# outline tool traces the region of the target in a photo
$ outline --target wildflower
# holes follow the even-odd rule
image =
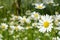
[[[28,17],[27,19],[25,15],[23,18],[22,17],[20,21],[23,25],[23,23],[27,23],[30,24],[31,22],[29,18]]]
[[[41,16],[41,20],[39,20],[39,24],[37,24],[41,26],[40,27],[39,31],[43,33],[46,32],[51,32],[51,31],[53,27],[53,25],[52,20],[53,22],[52,16],[47,15],[45,16]]]
[[[0,28],[4,30],[8,29],[8,25],[5,23],[1,23],[1,24]]]
[[[41,17],[40,16],[38,12],[32,12],[31,17],[33,18],[31,19],[37,20]]]
[[[15,30],[18,31],[23,30],[21,29],[25,29],[19,25],[17,26],[15,26]]]
[[[35,4],[35,8],[38,9],[44,9],[45,7],[46,6],[42,4],[44,3],[38,4],[39,3]]]

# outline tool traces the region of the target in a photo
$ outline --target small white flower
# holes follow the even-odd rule
[[[60,21],[59,23],[60,19],[60,15],[55,15],[54,17],[54,21],[56,26],[60,26]]]
[[[45,16],[41,16],[41,20],[39,20],[39,24],[37,24],[41,26],[37,26],[41,28],[38,30],[43,33],[46,32],[51,32],[51,31],[53,27],[53,25],[52,20],[53,22],[52,16],[47,15]]]
[[[15,26],[15,30],[18,31],[23,30],[21,29],[25,29],[19,25],[17,26]]]
[[[32,12],[31,17],[33,18],[31,19],[37,20],[41,17],[40,16],[38,12]]]
[[[27,19],[26,16],[23,16],[23,19],[22,17],[20,21],[23,25],[23,23],[29,23],[27,24],[31,23],[31,21],[28,17]]]
[[[27,18],[26,21],[26,23],[30,24],[31,22],[31,20]]]
[[[14,30],[19,31],[25,29],[19,25],[16,26],[10,26],[10,29],[14,31]]]
[[[10,26],[10,29],[14,31],[15,30],[15,26]]]
[[[20,21],[21,23],[25,23],[26,21],[26,16],[23,16]]]
[[[4,30],[8,29],[8,25],[5,23],[1,23],[1,24],[0,28]]]
[[[13,20],[13,21],[22,19],[22,17],[21,16],[17,16],[12,14],[11,16],[13,17],[9,19],[12,20]]]
[[[44,9],[45,7],[46,6],[42,4],[44,3],[38,4],[39,3],[35,4],[35,8],[38,9]]]

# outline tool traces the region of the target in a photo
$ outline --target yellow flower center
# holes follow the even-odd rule
[[[18,30],[18,27],[15,27],[15,30]]]
[[[5,29],[5,26],[2,26],[2,29]]]
[[[25,17],[20,21],[22,22],[26,22],[26,18]]]
[[[37,8],[42,8],[42,6],[37,6]]]
[[[36,14],[33,15],[35,16],[36,18],[40,15],[36,13]]]
[[[47,21],[46,22],[45,21],[43,25],[46,29],[49,25],[49,22]]]

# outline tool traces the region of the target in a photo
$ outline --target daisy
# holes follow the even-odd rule
[[[11,24],[10,29],[10,30],[14,31],[15,30],[15,26],[14,25],[12,26]]]
[[[10,26],[10,29],[14,31],[14,30],[17,31],[18,31],[25,29],[19,25],[15,26]]]
[[[57,13],[54,17],[54,22],[56,26],[60,26],[60,21],[59,23],[60,19],[60,15],[57,15]]]
[[[15,21],[15,20],[19,20],[23,17],[20,16],[12,15],[12,18],[9,19]]]
[[[30,24],[31,22],[32,21],[28,18],[26,18],[26,16],[23,16],[20,21],[23,25],[23,23],[27,23]]]
[[[25,29],[19,25],[17,25],[16,27],[15,25],[15,30],[18,31]]]
[[[40,25],[40,26],[39,29],[40,27],[39,31],[43,33],[46,32],[51,32],[51,31],[53,27],[53,25],[52,20],[53,22],[52,16],[47,15],[45,16],[41,16],[41,21],[40,19],[38,25]]]
[[[8,29],[8,25],[5,23],[1,23],[1,24],[0,28],[4,30]]]
[[[31,17],[32,19],[37,20],[41,17],[40,16],[38,12],[32,12]]]
[[[59,30],[60,30],[60,26],[56,26],[58,27],[54,27],[54,29]]]
[[[26,16],[23,16],[20,21],[21,23],[25,23],[26,21]]]
[[[35,8],[38,9],[44,9],[45,7],[46,6],[42,4],[44,3],[38,4],[39,3],[35,4]]]

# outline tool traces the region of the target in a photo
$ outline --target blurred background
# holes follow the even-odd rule
[[[32,5],[33,3],[41,3],[42,2],[42,0],[0,0],[0,23],[3,22],[2,19],[7,17],[9,19],[9,18],[11,14],[20,15],[22,16],[27,14],[25,14],[27,10],[30,10],[30,11],[37,11],[37,12],[40,12],[41,14],[44,15],[44,14],[54,15],[55,14],[55,11],[58,11],[60,13],[60,5],[58,7],[52,6],[51,5],[47,5],[47,7],[45,9],[43,9],[43,12],[41,12],[42,10],[38,10],[34,8],[34,6]],[[59,3],[60,4],[60,0],[54,0],[55,3]],[[51,8],[48,8],[51,7]],[[50,6],[48,7],[48,6]],[[52,11],[50,12],[50,11]],[[49,10],[50,9],[50,10]],[[51,13],[52,12],[52,13]]]

